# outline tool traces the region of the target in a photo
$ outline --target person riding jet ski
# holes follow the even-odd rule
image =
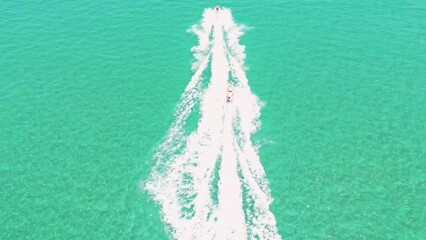
[[[231,85],[229,85],[227,89],[227,93],[226,96],[227,102],[231,102],[233,97],[233,86]]]

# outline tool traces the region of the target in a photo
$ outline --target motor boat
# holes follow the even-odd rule
[[[218,5],[216,5],[215,10],[217,13],[220,9],[220,6]]]
[[[231,102],[233,98],[233,88],[235,88],[231,85],[228,85],[226,96],[226,98],[227,102]]]

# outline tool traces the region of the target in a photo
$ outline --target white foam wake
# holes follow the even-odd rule
[[[268,208],[272,200],[263,168],[256,149],[250,139],[260,125],[260,107],[258,99],[251,91],[246,77],[244,65],[244,46],[239,44],[239,38],[243,32],[243,28],[234,22],[229,8],[217,12],[212,9],[206,9],[201,24],[193,26],[190,30],[198,36],[199,45],[192,48],[195,60],[193,64],[194,75],[185,90],[175,110],[174,121],[163,143],[159,145],[154,156],[157,162],[144,186],[159,205],[162,212],[162,218],[171,239],[281,239],[276,227],[275,218]],[[189,116],[197,103],[200,103],[200,117],[196,130],[186,136],[185,129]],[[202,89],[203,74],[210,62],[211,76],[208,86]],[[234,84],[234,98],[232,102],[226,103],[226,90],[229,83]]]

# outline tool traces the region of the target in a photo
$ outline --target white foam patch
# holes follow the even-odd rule
[[[205,9],[201,23],[192,27],[190,31],[197,35],[199,44],[193,48],[194,62],[192,67],[194,74],[176,107],[173,123],[163,143],[159,145],[154,156],[157,162],[144,186],[160,206],[163,221],[166,225],[166,229],[172,239],[281,239],[276,227],[275,218],[268,208],[272,200],[263,168],[260,162],[257,150],[250,138],[260,125],[260,106],[258,98],[251,92],[245,72],[244,61],[245,57],[244,46],[239,44],[239,39],[245,28],[235,23],[230,10],[225,8],[217,12],[212,9]],[[196,103],[200,103],[200,117],[196,130],[186,137],[184,131],[188,118]],[[203,73],[210,65],[211,75],[208,86],[203,90],[201,84]],[[234,96],[231,102],[226,102],[226,88],[231,82],[234,86]],[[219,177],[217,187],[212,183],[215,177]]]

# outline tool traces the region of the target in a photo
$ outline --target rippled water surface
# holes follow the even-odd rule
[[[164,137],[173,119],[173,110],[191,77],[192,47],[198,44],[196,37],[186,31],[200,21],[203,10],[216,4],[197,1],[155,1],[97,2],[80,0],[67,3],[60,1],[4,1],[0,9],[0,239],[167,239],[158,207],[139,187],[141,181],[146,179],[155,162],[152,158],[154,149]],[[274,200],[270,209],[275,215],[278,230],[283,239],[424,239],[426,188],[426,4],[419,0],[377,1],[304,1],[237,1],[220,3],[232,10],[235,21],[250,27],[239,41],[245,45],[247,75],[252,90],[264,104],[261,113],[262,126],[252,139],[260,146],[259,153]]]

